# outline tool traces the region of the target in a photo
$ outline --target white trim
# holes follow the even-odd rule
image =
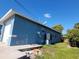
[[[3,24],[4,21],[9,19],[10,17],[14,15],[14,12],[11,8],[0,20],[0,24]]]
[[[4,42],[6,45],[10,45],[12,34],[14,22],[13,16],[10,20],[9,18],[9,21],[5,23],[5,25],[3,26],[5,26],[3,35],[2,42]]]
[[[33,22],[37,23],[50,29],[56,32],[58,31],[56,31],[45,25],[39,22],[34,20],[30,17],[28,17],[24,15],[21,13],[19,13],[12,9],[10,9],[0,20],[0,24],[2,24],[3,25],[5,20],[7,20],[12,16],[16,14],[21,16],[27,19],[28,19]],[[59,33],[60,32],[58,32],[58,33]]]
[[[0,24],[3,24],[4,21],[7,20],[12,16],[16,14],[21,16],[25,18],[31,19],[31,21],[33,21],[37,23],[40,23],[34,20],[30,17],[27,17],[20,13],[19,13],[12,9],[10,9],[0,20]]]
[[[32,19],[31,17],[26,16],[21,13],[19,13],[12,9],[10,9],[0,20],[0,24],[3,24],[4,21],[9,19],[10,17],[16,14],[28,19],[34,22],[42,25],[44,26],[46,25],[44,25],[41,23]],[[46,27],[47,27],[48,26],[46,26]]]

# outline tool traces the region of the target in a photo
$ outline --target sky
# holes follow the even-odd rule
[[[5,13],[8,12],[9,9],[13,9],[20,13],[21,13],[26,16],[30,17],[36,21],[38,21],[45,25],[49,27],[51,27],[57,24],[61,24],[64,28],[63,34],[64,32],[65,34],[67,30],[73,28],[74,24],[78,22],[79,22],[79,0],[0,0],[0,19],[3,15],[4,16]]]

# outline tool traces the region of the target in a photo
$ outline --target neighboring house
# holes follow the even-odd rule
[[[20,14],[16,12],[11,9],[12,10],[8,10],[10,11],[6,13],[0,20],[0,24],[2,25],[1,32],[1,37],[0,41],[5,43],[7,45],[11,46],[15,45],[19,45],[34,44],[45,44],[47,38],[48,40],[49,38],[49,43],[52,44],[60,41],[61,37],[61,33],[57,32],[58,31],[53,30],[50,28],[44,25],[40,24],[40,23],[33,20]]]

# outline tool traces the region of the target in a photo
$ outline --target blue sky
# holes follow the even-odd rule
[[[72,28],[75,23],[79,22],[79,0],[4,0],[0,0],[0,17],[2,17],[8,10],[12,8],[12,9],[16,10],[16,11],[21,13],[34,19],[36,19],[36,21],[38,21],[42,23],[45,23],[45,25],[50,27],[55,25],[56,24],[60,24],[64,26],[64,32],[63,30],[64,34],[68,28],[69,29]],[[22,4],[22,6],[17,3],[17,1]],[[25,7],[22,7],[23,6]]]

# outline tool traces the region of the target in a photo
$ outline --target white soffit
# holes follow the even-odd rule
[[[31,19],[31,21],[37,22],[35,21],[30,17],[27,17],[22,14],[19,13],[12,9],[10,9],[0,20],[0,24],[3,24],[5,20],[7,20],[12,16],[15,14],[19,15],[25,18]],[[38,21],[37,23],[39,23]]]
[[[20,13],[19,13],[12,9],[10,9],[0,20],[0,25],[3,25],[5,20],[9,20],[9,18],[16,14],[21,16],[30,20],[43,26],[47,27],[47,26],[44,25],[34,20],[30,17],[27,17]],[[50,29],[52,30],[51,27]],[[49,28],[50,27],[48,27],[48,28]],[[54,31],[55,31],[55,30],[54,29]],[[56,30],[56,32],[57,32],[57,31]]]
[[[4,24],[2,23],[9,18],[14,15],[15,12],[11,9],[0,19],[0,24]]]

